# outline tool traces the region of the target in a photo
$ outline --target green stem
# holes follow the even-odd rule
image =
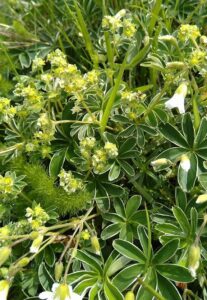
[[[115,84],[112,91],[105,108],[100,124],[100,128],[101,134],[104,132],[112,109],[116,96],[120,85],[125,68],[126,64],[126,59],[127,55],[126,55],[124,60],[120,68]]]
[[[139,283],[140,284],[148,291],[158,300],[168,300],[165,298],[156,291],[149,285],[140,278],[137,279]]]
[[[94,49],[87,27],[80,9],[77,3],[78,2],[74,0],[74,4],[77,15],[77,23],[79,24],[81,32],[85,41],[86,48],[90,56],[95,68],[97,69],[98,67],[98,56]],[[65,0],[65,5],[68,6],[66,2]]]
[[[144,198],[148,203],[152,203],[153,201],[153,199],[151,195],[137,182],[133,180],[128,181],[131,183],[132,183],[135,188]]]
[[[151,246],[152,240],[151,235],[152,235],[151,231],[150,220],[148,210],[145,202],[145,209],[147,222],[148,234],[148,244],[147,257],[145,267],[145,273],[147,272],[149,265],[149,264],[151,257],[151,250],[152,244]]]

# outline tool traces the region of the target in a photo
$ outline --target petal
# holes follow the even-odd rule
[[[46,291],[39,294],[39,299],[53,300],[53,293],[48,291]]]
[[[75,293],[72,293],[71,296],[70,300],[82,300],[82,296],[79,295]]]
[[[52,292],[55,292],[59,285],[59,283],[54,283],[52,287]]]

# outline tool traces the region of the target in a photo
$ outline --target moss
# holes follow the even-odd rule
[[[24,192],[30,199],[34,200],[38,203],[40,203],[43,208],[47,208],[52,206],[55,207],[57,212],[61,215],[65,215],[69,213],[74,213],[81,210],[85,208],[87,203],[91,200],[91,194],[86,190],[82,191],[72,194],[68,195],[63,189],[63,188],[55,186],[54,178],[48,176],[44,168],[40,165],[18,163],[14,165],[17,171],[17,172],[23,175],[26,175],[25,179],[27,186],[24,191]]]

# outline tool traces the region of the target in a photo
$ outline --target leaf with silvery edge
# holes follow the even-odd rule
[[[182,298],[179,292],[173,283],[172,283],[167,279],[159,274],[157,274],[158,284],[158,286],[159,290],[164,297],[168,300],[182,300]]]
[[[202,173],[204,174],[200,174],[198,177],[200,183],[205,190],[207,190],[207,173]]]
[[[141,204],[142,197],[139,195],[135,195],[133,196],[127,201],[126,208],[126,217],[129,218],[136,212]]]
[[[187,268],[174,264],[162,264],[156,266],[156,269],[162,276],[167,278],[173,281],[180,282],[190,282],[194,280],[194,276],[193,278],[190,272]]]
[[[120,291],[124,291],[127,288],[135,281],[136,281],[136,278],[142,274],[144,269],[144,265],[142,264],[138,264],[138,263],[126,267],[122,270],[113,278],[112,282]]]
[[[165,158],[175,163],[181,156],[182,155],[187,153],[188,151],[187,149],[178,147],[173,147],[171,148],[170,148],[166,150],[165,150],[156,157],[155,160],[163,158]]]
[[[203,117],[200,124],[197,134],[195,138],[194,145],[195,143],[196,148],[198,147],[199,149],[199,146],[204,140],[207,134],[207,118],[205,117]]]
[[[189,147],[187,142],[185,138],[175,127],[168,123],[160,125],[159,130],[164,137],[169,141],[180,147],[188,149]]]
[[[104,293],[106,297],[107,300],[124,300],[123,296],[118,289],[113,283],[112,284],[107,276],[106,279],[104,283]]]
[[[182,130],[185,137],[189,145],[189,147],[192,147],[194,143],[194,139],[195,133],[192,120],[190,113],[187,113],[183,115],[182,122]]]
[[[127,241],[119,239],[113,242],[113,246],[119,253],[128,258],[132,260],[136,261],[140,263],[145,263],[146,259],[146,258],[142,251],[137,247],[131,243]]]
[[[152,260],[152,263],[155,264],[162,264],[169,260],[176,252],[178,248],[179,242],[178,238],[177,240],[173,240],[167,243],[161,248],[157,251]]]
[[[174,215],[176,219],[183,231],[186,235],[187,236],[189,235],[190,231],[190,224],[186,215],[181,208],[177,207],[173,207],[172,210]]]

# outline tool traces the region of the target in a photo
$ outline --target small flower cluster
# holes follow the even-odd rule
[[[123,36],[126,36],[124,37],[129,38],[133,37],[136,31],[136,27],[134,23],[133,24],[130,18],[126,18],[127,13],[125,9],[123,9],[116,14],[117,15],[111,16],[104,16],[103,20],[102,21],[102,26],[104,30],[109,30],[114,33],[117,33],[120,29],[121,27],[123,30]]]
[[[0,175],[0,199],[3,200],[10,200],[16,198],[19,193],[21,192],[25,185],[25,183],[23,180],[24,176],[20,176],[18,178],[15,173],[16,172],[13,172],[7,171],[4,176]]]
[[[31,225],[31,228],[34,230],[36,230],[43,225],[49,220],[49,216],[42,207],[41,207],[40,204],[36,205],[35,205],[33,209],[28,207],[26,210],[26,216],[28,220]]]
[[[66,172],[63,168],[58,176],[59,176],[60,180],[60,186],[69,194],[74,193],[78,191],[83,190],[84,186],[84,185],[81,179],[75,178],[71,171]]]
[[[96,141],[94,137],[87,137],[83,139],[80,142],[80,151],[82,155],[85,159],[89,159],[90,158],[92,149],[95,147],[96,143]]]
[[[178,38],[182,41],[187,41],[192,39],[194,40],[196,39],[201,35],[199,29],[196,25],[194,25],[184,24],[180,26],[178,34]]]
[[[35,139],[36,137],[39,141],[40,142],[44,144],[50,143],[51,140],[53,140],[55,132],[55,128],[54,124],[50,119],[47,113],[42,113],[38,119],[37,121],[37,125],[39,129],[39,131],[35,133]]]
[[[0,123],[4,122],[8,122],[11,118],[13,118],[16,113],[16,109],[15,107],[10,105],[10,100],[7,98],[0,97]]]
[[[122,107],[127,117],[131,119],[136,119],[138,115],[139,117],[140,111],[140,109],[142,106],[143,101],[146,99],[146,94],[143,93],[139,91],[137,92],[130,91],[124,90],[121,94]]]
[[[206,54],[207,54],[206,52],[198,49],[197,49],[192,52],[188,61],[190,66],[192,67],[197,66],[195,67],[201,66],[204,62],[207,56]]]
[[[94,173],[98,174],[101,173],[105,172],[108,168],[108,160],[116,158],[118,155],[118,151],[117,147],[114,143],[106,142],[104,148],[96,149],[92,157],[92,164]]]
[[[42,69],[46,63],[45,60],[41,59],[43,58],[37,57],[33,60],[32,67],[32,71],[34,72],[39,70],[43,70]]]
[[[100,147],[98,146],[94,137],[86,137],[80,141],[80,151],[82,156],[88,163],[88,167],[89,169],[91,164],[94,172],[94,173],[98,174],[106,171],[108,166],[108,160],[116,158],[118,155],[118,151],[117,147],[114,143],[108,142],[105,143],[104,147]]]
[[[40,112],[44,105],[43,99],[43,95],[42,94],[36,87],[31,84],[30,84],[26,86],[23,85],[27,83],[19,82],[16,86],[16,87],[14,91],[14,95],[19,97],[23,97],[24,101],[23,102],[23,106],[21,107],[21,111],[22,109],[32,113],[36,112]]]

